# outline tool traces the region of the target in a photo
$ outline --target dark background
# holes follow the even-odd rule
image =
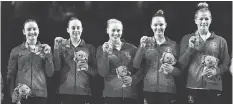
[[[38,22],[40,30],[39,39],[42,43],[46,43],[53,47],[54,38],[58,36],[69,38],[69,36],[66,30],[69,15],[66,14],[71,12],[71,16],[77,16],[82,22],[84,30],[83,31],[82,38],[88,43],[93,44],[96,48],[108,40],[108,36],[106,33],[106,21],[111,18],[116,18],[122,21],[124,26],[123,37],[125,40],[138,46],[140,38],[146,33],[151,32],[150,27],[150,23],[152,15],[161,8],[164,11],[168,25],[165,34],[167,36],[179,44],[183,36],[196,31],[197,27],[194,21],[194,16],[197,9],[196,6],[198,2],[175,1],[145,2],[136,1],[126,2],[112,2],[105,1],[103,2],[84,2],[80,1],[76,2],[52,2],[46,1],[42,2],[26,1],[22,2],[18,1],[16,2],[2,2],[1,15],[1,32],[2,56],[1,71],[5,84],[6,85],[6,80],[7,64],[10,52],[12,48],[20,44],[25,40],[23,34],[22,35],[23,24],[26,19],[31,18],[36,19]],[[207,2],[211,11],[213,20],[211,25],[210,30],[223,37],[227,40],[229,50],[229,54],[231,54],[232,46],[232,2]],[[223,76],[223,104],[231,104],[232,95],[232,77],[227,71]],[[55,104],[54,101],[59,101],[54,94],[56,90],[55,86],[58,79],[54,76],[48,79],[49,97],[49,104]],[[184,75],[177,78],[178,94],[178,101],[183,104],[183,100],[187,100],[184,94],[184,81],[185,83]],[[101,85],[94,88],[96,96],[100,96],[103,82],[99,76],[95,78],[96,85]],[[6,92],[7,85],[6,87],[5,85],[4,92]],[[58,100],[53,100],[55,98]]]

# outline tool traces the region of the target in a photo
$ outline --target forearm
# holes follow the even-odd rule
[[[133,75],[132,76],[132,84],[137,84],[143,79],[145,72],[144,74],[145,70],[144,72],[142,68],[138,69],[138,71]]]
[[[222,43],[222,47],[221,45],[222,49],[220,51],[219,64],[218,69],[220,70],[217,70],[219,75],[220,73],[221,75],[225,72],[229,70],[230,58],[228,51],[228,47],[225,39],[223,39]]]
[[[100,76],[104,77],[107,76],[108,72],[109,74],[109,61],[108,54],[104,52],[99,56],[101,57],[98,57],[97,62],[97,70]]]
[[[55,71],[59,71],[61,68],[61,62],[60,53],[58,49],[54,49],[53,59],[54,63],[54,67]]]
[[[183,52],[184,53],[180,55],[178,62],[180,64],[180,68],[183,69],[187,67],[190,61],[192,56],[196,53],[197,50],[193,49],[195,48],[189,48],[191,47],[187,48],[187,50]]]
[[[138,68],[142,67],[140,66],[143,59],[143,55],[144,55],[146,49],[143,47],[139,47],[139,49],[137,51],[133,61],[133,67]]]
[[[50,77],[53,75],[54,71],[54,67],[52,58],[52,54],[51,53],[47,55],[46,54],[45,63],[45,71],[47,76]]]
[[[91,76],[95,76],[97,73],[96,69],[90,66],[88,66],[87,73],[93,75]]]
[[[173,76],[179,76],[181,73],[180,69],[176,67],[175,66],[173,70],[170,74]]]

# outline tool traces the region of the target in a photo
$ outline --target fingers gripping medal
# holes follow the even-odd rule
[[[105,42],[103,46],[103,51],[109,53],[107,54],[112,54],[113,50],[113,44],[110,42]]]
[[[54,45],[54,49],[58,49],[60,45],[61,47],[61,43],[62,44],[67,40],[61,37],[56,37],[54,43],[55,41]]]
[[[143,36],[140,41],[141,47],[145,47],[151,49],[153,48],[154,44],[154,39],[151,37]]]
[[[193,36],[190,38],[192,38],[191,42],[193,43],[195,48],[199,50],[200,46],[200,42],[198,34],[197,36]]]
[[[146,41],[146,47],[150,48],[148,49],[153,49],[154,45],[155,42],[153,37],[148,37]]]
[[[141,47],[145,47],[146,45],[146,40],[149,38],[147,36],[143,36],[140,40],[140,45]]]
[[[42,45],[36,46],[36,50],[35,54],[40,56],[41,58],[45,58],[45,55],[50,53],[51,51],[51,47],[49,45],[45,44],[40,44]]]

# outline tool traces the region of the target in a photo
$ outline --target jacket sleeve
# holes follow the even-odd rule
[[[11,54],[10,52],[10,57],[9,59],[7,69],[8,67],[7,78],[7,84],[9,88],[9,90],[10,96],[13,91],[15,86],[15,82],[16,76],[18,70],[17,68],[18,64],[17,60],[18,62],[18,56],[17,51],[16,49],[12,49]]]
[[[4,86],[3,77],[2,79],[2,74],[0,74],[1,76],[1,93],[2,91]]]
[[[108,53],[104,52],[103,51],[102,46],[99,46],[97,50],[96,58],[97,60],[97,70],[99,75],[103,77],[106,77],[109,72],[109,62]]]
[[[230,58],[228,51],[228,48],[226,40],[223,38],[222,38],[221,42],[221,46],[219,58],[219,68],[217,70],[217,74],[221,74],[220,75],[229,70]]]
[[[140,68],[142,66],[140,66],[144,57],[145,51],[146,51],[145,47],[139,47],[136,52],[133,62],[133,66],[136,68]]]
[[[97,69],[96,60],[95,53],[96,55],[95,51],[95,47],[92,45],[88,45],[88,47],[90,54],[88,58],[88,68],[87,73],[92,74],[90,75],[94,76],[97,74],[96,67]]]
[[[132,84],[137,84],[141,81],[144,76],[146,72],[147,71],[143,70],[145,63],[144,65],[145,61],[144,56],[143,57],[145,50],[145,48],[139,47],[139,48],[134,50],[135,54],[134,52],[135,56],[133,60],[133,67],[137,69],[136,73],[133,75],[132,76]]]
[[[4,94],[3,90],[4,84],[2,76],[2,74],[0,74],[1,76],[1,102],[2,102],[4,98]]]
[[[230,72],[233,77],[233,58],[231,58],[231,59]]]
[[[187,67],[191,58],[192,54],[196,52],[197,50],[193,48],[189,47],[189,39],[188,35],[185,35],[182,39],[180,45],[180,56],[178,61],[179,65],[182,70]]]
[[[55,71],[60,71],[61,69],[61,68],[62,64],[61,66],[62,62],[61,64],[62,58],[62,52],[60,51],[62,51],[60,47],[58,49],[54,48],[54,52],[53,56],[54,66]]]
[[[181,73],[179,62],[176,62],[175,66],[174,64],[174,68],[171,74],[173,76],[179,76]],[[180,49],[178,44],[175,44],[174,47],[175,50],[174,55],[177,60],[179,56],[179,49]]]
[[[54,71],[54,66],[53,62],[52,53],[50,53],[46,55],[45,62],[45,71],[47,76],[50,77],[53,75]]]

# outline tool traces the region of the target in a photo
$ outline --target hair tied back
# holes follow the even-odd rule
[[[164,15],[163,9],[162,11],[161,9],[157,11],[157,14],[162,15]]]
[[[208,4],[205,2],[200,2],[198,5],[198,7],[199,9],[206,8],[208,9]]]
[[[160,9],[161,10],[159,10],[152,16],[155,17],[159,16],[164,17],[164,11]]]

